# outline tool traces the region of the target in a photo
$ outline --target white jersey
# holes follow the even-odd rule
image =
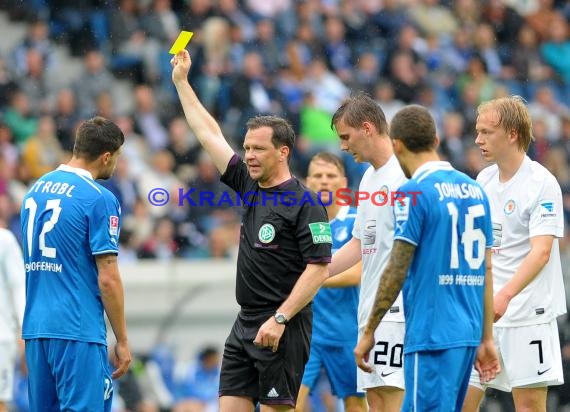
[[[508,182],[500,183],[499,178],[499,171],[496,164],[481,171],[477,180],[484,188],[489,198],[493,223],[493,281],[494,293],[498,293],[512,277],[530,251],[530,238],[542,235],[551,235],[555,236],[549,261],[535,279],[511,300],[503,317],[497,322],[495,326],[520,326],[546,323],[566,312],[565,296],[560,257],[558,239],[564,235],[564,221],[561,189],[555,177],[543,166],[526,156],[518,171]]]
[[[14,235],[8,229],[0,228],[0,342],[15,342],[19,336],[19,332],[21,328],[25,306],[25,275],[23,258],[20,246]]]
[[[357,210],[357,214],[352,235],[361,241],[362,263],[363,264],[359,299],[358,318],[359,327],[365,327],[374,303],[380,279],[389,259],[393,243],[394,231],[394,221],[393,208],[390,204],[390,193],[398,190],[407,180],[394,154],[385,165],[376,170],[372,166],[367,169],[360,183],[359,191],[367,192],[371,195],[376,192],[385,192],[388,196],[388,202],[383,206],[373,204],[371,200],[360,201]],[[384,316],[383,321],[404,322],[404,310],[401,292],[390,310]],[[382,203],[382,198],[375,197],[377,203]]]

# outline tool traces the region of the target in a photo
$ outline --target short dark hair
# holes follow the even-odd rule
[[[198,355],[199,360],[203,361],[207,358],[219,354],[219,351],[216,346],[210,345],[203,347],[199,352]]]
[[[106,152],[115,153],[121,146],[124,142],[124,135],[120,128],[113,122],[103,117],[98,116],[91,119],[84,121],[79,127],[77,131],[73,151],[73,155],[78,158],[83,158],[89,161],[93,161]]]
[[[364,122],[368,122],[372,123],[380,134],[384,134],[388,132],[388,125],[385,114],[377,102],[364,92],[358,92],[343,102],[341,106],[337,109],[332,118],[330,127],[334,130],[337,123],[342,119],[349,127],[357,128],[361,126]]]
[[[390,135],[391,139],[401,140],[407,149],[414,153],[418,153],[428,151],[435,149],[437,142],[435,121],[428,110],[424,107],[419,105],[409,105],[398,111],[391,122],[390,129]]]
[[[312,157],[309,163],[309,167],[312,162],[319,160],[332,164],[337,167],[342,175],[345,176],[346,174],[344,165],[342,159],[338,156],[334,154],[327,152],[319,152]]]
[[[273,130],[272,139],[273,145],[277,148],[284,146],[288,146],[289,150],[288,160],[290,160],[295,143],[295,133],[289,122],[281,117],[269,115],[260,115],[249,119],[246,124],[248,130],[254,130],[263,127],[269,127]]]

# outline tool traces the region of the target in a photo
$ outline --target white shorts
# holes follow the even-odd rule
[[[500,390],[510,392],[513,387],[543,387],[555,385],[560,385],[564,383],[557,320],[553,319],[550,323],[517,327],[494,327],[494,340],[500,356],[502,370],[498,376],[486,385],[481,385],[478,372],[473,368],[469,384],[480,389],[490,387]]]
[[[365,372],[358,368],[357,373],[357,386],[359,391],[378,387],[387,386],[404,389],[403,354],[403,347],[405,332],[405,323],[401,322],[389,322],[383,321],[375,331],[374,336],[376,344],[370,353],[368,363],[373,366],[373,371],[370,373]],[[359,337],[362,335],[364,328],[359,329]]]
[[[11,401],[13,394],[14,374],[16,361],[17,347],[16,343],[2,342],[0,344],[0,401],[7,402]]]

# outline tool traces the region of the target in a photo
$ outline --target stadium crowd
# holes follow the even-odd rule
[[[332,113],[352,91],[365,90],[381,105],[389,120],[404,104],[417,103],[427,107],[436,118],[442,156],[473,178],[485,165],[474,141],[476,108],[482,101],[514,93],[525,98],[533,115],[534,139],[529,156],[543,164],[557,177],[563,190],[567,236],[561,241],[567,289],[570,293],[570,102],[570,2],[551,0],[329,0],[1,0],[0,5],[12,19],[26,24],[27,34],[20,43],[0,57],[0,225],[8,227],[21,239],[19,215],[22,197],[33,180],[70,158],[75,129],[81,120],[100,115],[115,120],[127,138],[114,177],[104,184],[119,197],[123,215],[120,260],[222,258],[235,257],[239,234],[239,209],[218,200],[231,189],[220,183],[217,170],[189,130],[170,78],[169,47],[182,29],[194,31],[194,37],[188,46],[193,62],[190,79],[202,102],[218,119],[238,152],[241,147],[246,120],[255,114],[279,114],[290,120],[299,137],[291,166],[297,176],[304,176],[310,156],[321,150],[339,153],[338,138],[330,126]],[[55,45],[63,45],[84,64],[79,79],[64,78],[54,69]],[[134,108],[126,113],[115,109],[122,98],[115,85],[118,78],[132,82]],[[570,322],[560,320],[567,383],[570,379]],[[357,185],[365,168],[343,154],[351,188]],[[170,201],[162,207],[151,204],[148,194],[157,187],[169,191]],[[558,390],[562,402],[570,403],[568,385]],[[202,200],[199,193],[212,193],[212,202]]]

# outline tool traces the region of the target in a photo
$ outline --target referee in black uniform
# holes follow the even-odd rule
[[[261,402],[261,412],[293,410],[309,352],[312,317],[310,302],[322,283],[328,276],[332,239],[325,209],[317,200],[316,196],[290,174],[289,160],[295,141],[294,131],[285,120],[272,116],[261,116],[250,119],[244,141],[245,159],[239,158],[225,139],[219,126],[199,101],[187,80],[191,63],[188,51],[182,50],[172,60],[172,79],[176,88],[189,125],[222,174],[222,181],[241,195],[244,210],[237,266],[236,297],[241,309],[225,344],[219,390],[221,412],[253,412],[256,403]]]

